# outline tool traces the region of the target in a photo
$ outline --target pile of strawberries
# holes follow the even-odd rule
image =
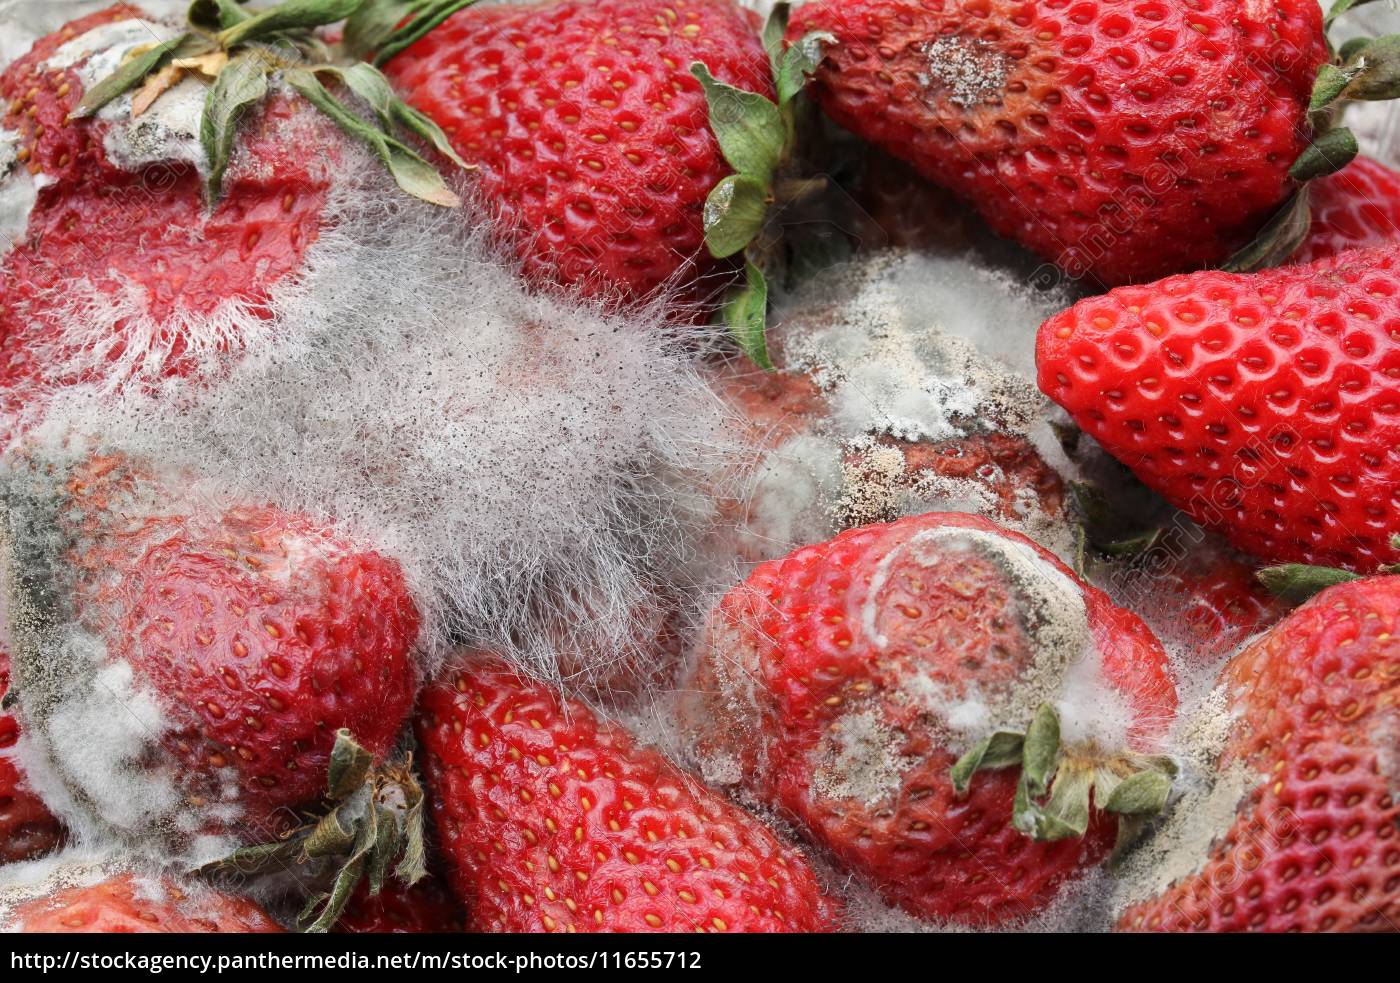
[[[728,0],[550,0],[512,5],[376,0],[250,6],[219,0],[166,20],[120,5],[60,27],[0,73],[0,461],[0,927],[23,931],[822,932],[858,929],[853,897],[872,895],[920,925],[1026,926],[1084,891],[1116,931],[1397,931],[1400,913],[1400,174],[1359,153],[1341,110],[1396,94],[1394,38],[1329,42],[1326,31],[1360,1],[1031,2],[1003,0],[827,0],[762,18]],[[44,413],[77,389],[213,385],[228,360],[257,356],[270,292],[294,282],[327,219],[338,164],[352,144],[370,148],[418,209],[449,209],[473,195],[528,286],[617,312],[663,305],[675,320],[714,317],[731,339],[692,358],[767,450],[822,412],[824,379],[767,344],[769,306],[861,244],[839,230],[818,260],[805,217],[831,203],[861,141],[956,195],[995,232],[1040,258],[1082,300],[1043,323],[1003,326],[1035,355],[1038,388],[1057,405],[1061,452],[1109,481],[1066,481],[1042,449],[976,421],[948,441],[875,433],[847,470],[896,454],[896,483],[946,476],[988,486],[989,512],[839,512],[840,534],[745,566],[697,625],[677,614],[655,640],[669,673],[586,693],[465,645],[422,659],[421,605],[398,557],[276,502],[211,502],[193,476],[104,447],[101,433],[54,433]],[[1061,553],[1006,526],[1012,504],[1028,499],[1073,535]],[[201,125],[142,157],[136,137],[196,91]],[[660,747],[627,729],[641,702],[675,731]],[[259,331],[193,336],[186,322],[223,311]],[[34,884],[32,859],[65,871],[76,843],[87,867]],[[114,707],[141,719],[147,737],[125,748]],[[85,742],[110,739],[114,775],[95,769]],[[1179,832],[1191,812],[1219,820],[1203,837]],[[1162,544],[1186,528],[1194,538],[1161,568]],[[721,492],[721,521],[745,511],[743,493]],[[1209,697],[1182,684],[1204,670]],[[909,202],[948,208],[915,186]],[[79,317],[66,283],[88,291]]]

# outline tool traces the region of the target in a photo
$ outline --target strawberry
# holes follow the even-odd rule
[[[11,715],[0,713],[0,864],[13,863],[50,852],[63,841],[63,828],[36,793],[30,787],[15,761],[6,755],[15,745],[19,735],[18,721]],[[0,701],[4,698],[9,688],[10,667],[8,654],[0,648]]]
[[[20,905],[11,913],[10,927],[22,933],[279,933],[284,930],[253,901],[204,888],[189,890],[168,879],[147,879],[125,874],[88,886],[70,887]]]
[[[1349,252],[1313,264],[1245,275],[1206,271],[1088,299],[1043,324],[1036,347],[1039,385],[1085,430],[1149,486],[1201,524],[1218,529],[1235,547],[1264,560],[1293,560],[1369,571],[1400,556],[1390,541],[1400,464],[1392,450],[1400,440],[1400,350],[1393,335],[1396,293],[1400,290],[1400,250],[1392,247]]]
[[[837,0],[803,5],[793,15],[789,39],[820,31],[831,36],[810,91],[831,118],[973,203],[997,233],[1016,240],[1077,278],[1087,275],[1110,285],[1148,280],[1179,271],[1219,264],[1247,244],[1296,190],[1291,171],[1309,145],[1309,103],[1319,70],[1328,60],[1321,10],[1315,0],[1220,0],[1211,4],[1079,2],[1029,5],[1018,0]]]
[[[577,286],[585,292],[641,297],[674,280],[689,263],[697,277],[714,267],[704,250],[703,206],[710,191],[731,171],[710,128],[706,96],[689,67],[700,60],[717,79],[752,92],[771,93],[771,72],[753,15],[730,0],[551,0],[539,3],[475,7],[460,11],[385,64],[386,72],[407,101],[439,123],[463,158],[479,166],[479,190],[515,239],[520,257],[530,275]]]
[[[371,895],[367,882],[361,882],[334,927],[336,933],[363,934],[414,934],[458,932],[462,931],[462,915],[459,907],[444,884],[435,879],[424,879],[408,888],[396,883],[387,884],[377,895]]]
[[[58,771],[77,784],[76,795],[102,797],[84,778],[65,773],[70,750],[87,735],[55,732],[53,704],[90,698],[85,677],[108,666],[129,667],[138,689],[149,690],[159,703],[166,730],[148,736],[141,768],[173,768],[184,806],[199,829],[229,833],[241,840],[280,833],[296,823],[295,811],[321,799],[338,728],[351,730],[368,755],[380,759],[391,749],[412,704],[416,677],[410,655],[418,630],[418,614],[397,563],[340,538],[305,517],[265,505],[220,509],[179,499],[174,485],[127,458],[93,457],[65,469],[35,467],[11,485],[10,527],[21,584],[20,606],[10,611],[17,648],[17,688],[27,717],[51,728],[46,735]],[[98,666],[53,652],[55,634],[70,626],[101,642]]]
[[[1130,607],[1142,614],[1163,638],[1186,647],[1192,659],[1220,659],[1254,634],[1269,627],[1286,613],[1286,607],[1257,579],[1255,566],[1231,551],[1197,548],[1185,554],[1150,563],[1135,574],[1125,592]]]
[[[196,334],[201,321],[245,309],[262,312],[270,289],[300,269],[304,255],[321,230],[335,153],[306,118],[315,115],[287,100],[276,100],[254,115],[245,128],[246,164],[228,176],[224,197],[213,211],[205,209],[203,180],[192,161],[158,158],[132,166],[109,155],[108,140],[136,121],[68,118],[82,100],[87,64],[110,53],[99,49],[70,63],[70,56],[118,35],[126,47],[152,39],[133,8],[121,5],[79,19],[41,41],[0,75],[0,95],[7,105],[0,125],[17,135],[17,166],[7,182],[28,181],[39,188],[25,227],[20,227],[0,269],[5,288],[0,297],[0,375],[7,413],[17,413],[46,388],[72,382],[70,366],[85,355],[101,354],[155,377],[191,374],[210,339]],[[103,334],[77,329],[73,319],[84,306],[111,312]],[[293,131],[306,131],[320,151],[309,153],[292,139]],[[212,342],[222,349],[238,349],[241,339],[220,337]],[[184,94],[176,90],[162,98],[179,100]]]
[[[1041,910],[1071,877],[1106,857],[1116,838],[1109,811],[1134,814],[1161,807],[1173,769],[1164,759],[1147,757],[1174,715],[1177,697],[1165,654],[1146,626],[1028,539],[973,515],[932,513],[850,531],[763,565],[722,599],[712,616],[682,712],[707,775],[734,784],[784,812],[845,866],[872,882],[887,899],[918,915],[970,924],[1000,924]],[[1007,728],[1033,721],[1024,736]],[[1124,823],[1125,835],[1140,821],[1135,814]]]
[[[1309,263],[1351,249],[1391,244],[1400,239],[1400,173],[1370,158],[1358,157],[1344,169],[1317,181],[1312,187],[1312,224],[1307,237],[1290,259],[1294,263]]]
[[[654,751],[636,746],[630,736],[580,704],[565,701],[544,685],[526,681],[489,658],[452,673],[424,693],[417,725],[425,775],[451,884],[467,912],[470,931],[763,932],[831,930],[836,912],[806,861],[760,822],[705,789]]]
[[[1118,924],[1119,929],[1158,931],[1395,931],[1400,903],[1400,713],[1400,577],[1378,577],[1335,586],[1314,598],[1234,658],[1220,676],[1230,727],[1216,761],[1214,801],[1221,802],[1219,827],[1203,834],[1184,871],[1166,870],[1174,878],[1153,896],[1129,907]],[[1206,811],[1188,799],[1177,810]]]
[[[0,439],[19,426],[16,416],[55,388],[81,381],[149,382],[210,372],[221,356],[242,351],[269,311],[271,293],[303,269],[306,252],[324,231],[333,176],[346,151],[345,140],[323,116],[379,149],[403,187],[442,205],[457,202],[430,165],[344,108],[319,82],[320,75],[340,78],[358,94],[373,68],[291,67],[247,47],[253,41],[314,53],[322,49],[307,33],[249,32],[238,38],[208,23],[186,25],[154,20],[137,7],[123,3],[67,23],[0,73],[0,200],[25,206],[0,221]],[[427,139],[441,138],[432,124],[413,116],[391,96],[385,111]],[[234,4],[219,4],[220,16],[248,21],[249,15]],[[264,77],[276,64],[280,70],[271,83]]]

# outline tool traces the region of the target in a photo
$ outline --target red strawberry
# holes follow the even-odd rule
[[[304,517],[269,506],[244,506],[217,513],[202,505],[177,513],[175,488],[127,459],[97,457],[58,474],[55,501],[28,504],[22,517],[52,508],[53,527],[15,532],[20,567],[47,559],[52,571],[16,625],[17,645],[31,660],[51,658],[44,631],[28,624],[36,617],[61,622],[65,615],[104,643],[107,660],[129,665],[137,681],[156,693],[169,724],[148,754],[177,766],[182,794],[204,828],[230,831],[242,839],[275,834],[298,821],[293,810],[315,804],[325,792],[328,764],[338,728],[347,728],[372,757],[389,752],[412,705],[416,674],[410,657],[419,619],[398,564],[335,536]],[[49,734],[50,741],[82,741],[83,734]],[[26,682],[36,674],[16,673],[23,706]],[[63,544],[61,556],[41,555],[55,541]],[[34,685],[55,685],[45,674]]]
[[[1090,298],[1044,323],[1037,342],[1038,383],[1078,424],[1155,491],[1205,525],[1219,529],[1234,546],[1264,560],[1293,560],[1369,571],[1400,556],[1390,543],[1400,488],[1400,415],[1400,351],[1395,296],[1400,290],[1400,248],[1348,252],[1312,265],[1242,275],[1206,271]]]
[[[780,808],[847,866],[873,882],[887,898],[916,914],[967,923],[998,923],[1032,914],[1050,901],[1068,878],[1105,857],[1114,843],[1114,825],[1104,813],[1122,776],[1147,766],[1134,784],[1167,782],[1164,762],[1143,759],[1173,717],[1177,699],[1164,652],[1146,626],[1029,540],[973,515],[935,513],[852,530],[762,566],[722,600],[710,623],[684,714],[707,771]],[[1045,792],[1046,764],[1059,761],[1054,798],[1042,809],[1034,801]],[[1025,758],[1032,768],[973,774],[977,767],[1005,768]],[[1034,720],[1024,742],[1004,729]],[[1061,737],[1041,743],[1060,718]]]
[[[1309,263],[1350,249],[1386,245],[1400,240],[1400,174],[1371,158],[1359,157],[1343,170],[1319,180],[1312,187],[1312,225],[1307,237],[1290,259],[1295,263]]]
[[[206,889],[188,890],[167,879],[148,880],[127,874],[89,886],[72,887],[18,906],[10,917],[11,928],[26,933],[279,933],[284,930],[251,900]]]
[[[425,692],[417,727],[426,778],[452,886],[467,909],[470,929],[481,931],[760,932],[831,930],[835,911],[806,861],[755,819],[711,793],[652,750],[637,747],[628,734],[576,703],[565,702],[544,685],[524,681],[499,664],[488,660],[451,675]]]
[[[308,107],[278,96],[247,115],[240,136],[243,157],[226,175],[223,197],[212,211],[206,205],[203,180],[184,145],[171,145],[135,161],[111,156],[112,141],[134,123],[130,118],[69,118],[85,93],[84,81],[99,57],[156,39],[137,8],[121,4],[75,21],[44,38],[0,75],[0,138],[12,136],[16,162],[0,188],[26,182],[39,189],[26,223],[15,228],[13,245],[0,239],[0,278],[0,409],[11,421],[0,420],[0,438],[20,412],[48,388],[75,382],[73,361],[122,363],[123,374],[186,375],[196,367],[195,357],[239,348],[241,339],[198,327],[202,321],[261,311],[271,287],[300,270],[306,249],[318,237],[337,150],[331,129]],[[189,95],[176,88],[142,116],[145,136],[122,140],[129,151],[162,132],[157,118],[166,99],[180,105]],[[82,331],[83,311],[101,326]],[[186,79],[196,98],[204,91],[198,80]]]
[[[409,934],[461,932],[463,920],[461,910],[445,886],[436,879],[425,879],[406,889],[396,881],[387,882],[378,895],[370,896],[367,882],[361,882],[335,925],[335,932],[357,934]]]
[[[1250,240],[1295,189],[1288,172],[1308,144],[1308,107],[1318,69],[1327,59],[1320,8],[1314,0],[1219,0],[1210,4],[1078,2],[1030,5],[1016,0],[837,0],[800,6],[793,14],[790,40],[818,30],[833,36],[811,90],[830,117],[973,202],[999,234],[1015,239],[1078,277],[1087,274],[1109,284],[1147,280],[1177,271],[1218,264]]]
[[[1216,788],[1236,795],[1220,796],[1222,826],[1201,836],[1200,854],[1161,893],[1130,908],[1119,921],[1119,929],[1163,931],[1394,931],[1400,912],[1400,702],[1400,577],[1382,577],[1348,583],[1323,592],[1237,656],[1221,674],[1231,726],[1217,761]],[[1176,808],[1201,812],[1203,807],[1187,799]]]
[[[19,735],[19,724],[12,715],[0,713],[0,864],[17,862],[54,850],[63,840],[63,828],[36,794],[32,791],[16,763],[5,755],[14,747]],[[8,693],[10,669],[8,654],[0,648],[0,700]]]
[[[1194,653],[1224,655],[1253,634],[1271,625],[1286,613],[1285,606],[1257,580],[1255,566],[1229,554],[1212,554],[1209,550],[1184,557],[1162,569],[1154,569],[1143,587],[1166,597],[1175,621],[1176,634],[1182,634]]]
[[[457,13],[385,66],[406,101],[430,116],[445,130],[461,157],[480,166],[480,190],[517,240],[519,253],[530,273],[597,292],[644,296],[671,279],[689,262],[700,275],[713,266],[703,247],[702,208],[711,189],[731,172],[709,127],[706,97],[689,68],[698,59],[720,80],[751,91],[771,93],[771,72],[752,14],[729,0],[557,0],[543,3],[473,7]]]

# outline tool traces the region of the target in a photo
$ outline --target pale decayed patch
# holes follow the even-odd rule
[[[0,866],[0,933],[22,932],[24,926],[15,922],[13,916],[16,908],[68,889],[91,886],[123,871],[123,865],[113,858],[79,848],[71,848],[63,852],[27,862]]]
[[[989,265],[970,253],[948,256],[892,251],[873,254],[828,272],[777,303],[770,334],[787,370],[809,374],[824,394],[830,415],[809,422],[801,434],[764,455],[741,538],[743,551],[764,559],[780,556],[796,546],[829,538],[843,527],[930,511],[968,511],[996,518],[1066,556],[1071,546],[1066,523],[1045,515],[1033,493],[1018,495],[1006,517],[989,488],[998,475],[976,480],[904,474],[899,450],[874,443],[878,436],[930,443],[992,431],[1026,438],[1049,466],[1068,478],[1077,474],[1052,430],[1050,404],[1035,388],[1031,338],[1042,320],[1066,303],[1063,294],[1036,292],[1005,269]]]
[[[918,74],[919,81],[935,95],[942,94],[957,107],[971,110],[983,104],[999,102],[1014,63],[990,42],[959,35],[939,37],[924,46],[926,72]]]
[[[1040,703],[1049,701],[1060,705],[1067,739],[1100,739],[1109,747],[1122,747],[1131,721],[1122,697],[1104,681],[1081,587],[1026,545],[986,531],[948,527],[925,530],[891,551],[877,565],[861,615],[863,634],[877,650],[890,644],[879,628],[883,592],[894,565],[920,564],[934,576],[953,576],[961,554],[995,563],[1013,587],[1012,605],[1028,636],[1035,660],[1010,687],[988,691],[974,687],[954,692],[915,671],[910,674],[902,696],[929,712],[954,739],[980,739],[991,728],[1021,729]]]
[[[897,738],[882,719],[878,708],[868,707],[849,712],[824,732],[821,740],[812,752],[813,776],[812,790],[818,795],[832,799],[854,799],[868,806],[888,800],[900,788],[900,775],[912,764],[898,754]]]
[[[44,175],[31,175],[28,167],[17,158],[22,139],[19,133],[0,126],[0,259],[25,238],[30,214],[36,202],[39,190],[44,186]]]

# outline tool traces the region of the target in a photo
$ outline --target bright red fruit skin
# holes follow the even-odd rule
[[[63,840],[63,828],[41,800],[31,789],[14,761],[6,756],[14,746],[19,736],[19,723],[13,716],[0,712],[0,864],[17,862],[54,850]],[[10,670],[8,654],[0,648],[0,700],[8,692]]]
[[[189,794],[217,802],[230,770],[236,775],[241,815],[232,828],[246,836],[251,828],[263,839],[298,823],[297,809],[320,800],[336,730],[346,728],[376,758],[390,751],[412,705],[417,676],[411,657],[420,621],[398,564],[378,554],[354,548],[302,517],[268,506],[235,508],[217,516],[150,514],[150,496],[168,508],[170,492],[125,458],[93,458],[68,477],[65,515],[80,517],[66,527],[75,614],[164,699],[175,728],[162,736],[162,748],[180,761]]]
[[[1080,588],[1105,680],[1130,703],[1134,721],[1128,740],[1149,748],[1175,713],[1176,694],[1164,651],[1142,621],[1078,579],[1052,555],[1027,539],[972,514],[934,513],[858,528],[757,567],[746,581],[725,596],[712,618],[697,672],[688,684],[687,723],[698,721],[699,755],[732,754],[747,791],[780,808],[847,866],[870,879],[885,897],[918,915],[976,925],[1003,923],[1029,916],[1047,905],[1070,877],[1105,858],[1114,842],[1115,825],[1096,812],[1085,838],[1035,843],[1010,825],[1017,775],[1014,769],[978,773],[965,796],[956,795],[947,772],[968,747],[951,743],[913,694],[927,685],[1005,687],[1028,675],[1035,655],[1004,581],[993,565],[962,557],[939,573],[880,564],[929,530],[966,530],[1022,546]],[[829,790],[814,768],[826,737],[867,713],[877,713],[896,740],[889,753],[907,763],[893,788],[866,799]],[[888,638],[881,648],[871,639],[874,622]],[[1013,728],[1025,722],[1007,720],[993,725]],[[862,778],[878,766],[859,767]]]
[[[1319,595],[1233,659],[1221,675],[1236,719],[1216,767],[1219,772],[1242,766],[1257,783],[1245,793],[1231,827],[1221,831],[1196,871],[1178,880],[1160,896],[1131,907],[1120,919],[1119,930],[1223,932],[1395,931],[1400,915],[1400,796],[1400,757],[1400,577],[1380,577],[1339,585]]]
[[[0,261],[0,409],[12,417],[48,390],[84,380],[69,365],[75,360],[100,365],[104,350],[112,363],[151,353],[141,370],[153,376],[186,376],[196,368],[190,354],[200,320],[232,305],[259,317],[272,286],[301,269],[305,251],[318,236],[329,186],[334,147],[328,143],[308,153],[307,140],[327,142],[329,129],[310,108],[277,96],[240,123],[240,155],[257,165],[231,167],[220,203],[211,211],[206,207],[202,179],[190,162],[162,161],[128,172],[109,159],[103,139],[113,124],[100,118],[68,120],[85,93],[76,65],[49,71],[44,64],[62,44],[104,24],[143,16],[137,8],[121,4],[76,20],[43,39],[0,75],[0,125],[20,133],[21,165],[50,182],[39,190],[25,236]],[[136,313],[115,318],[108,337],[79,339],[67,332],[78,290],[113,305],[136,305]],[[235,337],[221,341],[225,349],[239,345]],[[9,425],[0,416],[0,439]]]
[[[771,94],[771,73],[753,15],[729,0],[564,0],[534,4],[473,7],[458,13],[386,65],[386,72],[405,99],[439,123],[462,158],[479,166],[479,190],[515,240],[528,274],[597,293],[635,298],[650,294],[692,262],[695,277],[714,267],[703,245],[702,207],[710,191],[730,170],[709,127],[706,99],[689,66],[703,61],[716,78],[747,90]]]
[[[1311,184],[1312,225],[1307,237],[1290,259],[1294,263],[1308,263],[1352,249],[1387,245],[1400,240],[1400,174],[1375,160],[1362,155],[1342,170]]]
[[[136,881],[131,875],[121,875],[91,886],[70,888],[19,906],[12,915],[12,924],[25,933],[149,934],[159,933],[280,933],[284,930],[252,901],[233,895],[204,891],[192,898],[170,881],[162,881],[156,890],[162,897],[152,898],[153,889]]]
[[[1313,265],[1240,275],[1209,271],[1119,290],[1084,301],[1043,324],[1037,342],[1038,385],[1086,431],[1154,490],[1202,524],[1218,529],[1234,546],[1266,562],[1297,561],[1368,571],[1400,558],[1390,542],[1400,495],[1400,306],[1400,247],[1349,252]]]
[[[1028,4],[1014,0],[837,0],[800,6],[794,11],[789,40],[817,30],[835,35],[811,89],[826,112],[840,124],[891,153],[974,204],[998,233],[1018,241],[1077,278],[1088,276],[1109,285],[1145,281],[1180,271],[1218,264],[1247,242],[1293,190],[1287,171],[1307,144],[1307,108],[1317,69],[1328,58],[1315,0],[1219,0],[1210,4],[1077,2]]]
[[[599,931],[604,932],[758,932],[831,931],[835,911],[805,859],[755,819],[708,790],[652,750],[637,747],[629,735],[580,704],[562,701],[542,684],[523,681],[510,670],[493,662],[453,673],[424,692],[417,724],[424,773],[451,885],[468,912],[468,930],[499,932]]]

